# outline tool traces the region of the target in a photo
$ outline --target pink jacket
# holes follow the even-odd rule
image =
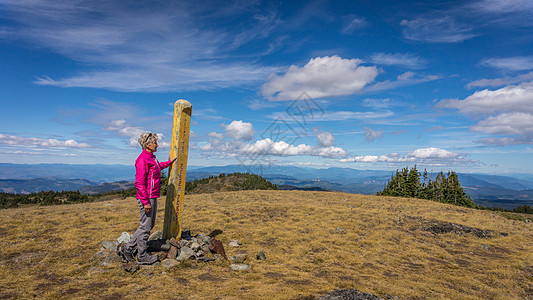
[[[136,198],[140,200],[145,205],[149,204],[149,198],[156,198],[160,197],[160,184],[161,170],[166,168],[171,165],[172,161],[168,161],[159,163],[154,154],[144,149],[141,154],[140,154],[135,163],[136,170],[135,183],[137,190]]]

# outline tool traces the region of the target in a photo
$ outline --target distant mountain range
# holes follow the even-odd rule
[[[134,166],[114,165],[89,165],[43,164],[30,165],[16,164],[2,164],[0,166],[0,191],[18,193],[36,192],[42,190],[78,190],[85,193],[97,193],[131,187],[135,173]],[[362,170],[335,167],[323,169],[289,166],[280,166],[274,165],[266,167],[238,165],[208,167],[188,166],[187,181],[225,173],[241,172],[258,174],[278,185],[285,189],[298,188],[309,190],[332,190],[352,193],[371,194],[381,191],[394,172],[389,171],[371,170]],[[513,176],[505,176],[482,174],[467,174],[459,173],[459,179],[466,192],[470,194],[476,203],[486,206],[496,206],[504,208],[513,208],[519,205],[529,204],[533,206],[533,175],[527,174],[513,174]]]

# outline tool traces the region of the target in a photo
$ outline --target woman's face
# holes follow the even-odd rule
[[[147,142],[146,145],[146,149],[151,152],[153,153],[157,151],[158,145],[157,141],[153,141],[155,142]]]

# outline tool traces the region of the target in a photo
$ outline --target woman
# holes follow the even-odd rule
[[[147,243],[151,230],[154,226],[155,222],[157,207],[157,198],[160,197],[160,184],[161,170],[167,168],[177,159],[175,158],[170,159],[169,153],[169,161],[159,163],[153,153],[157,151],[158,145],[157,141],[158,139],[157,134],[147,132],[142,134],[138,140],[143,149],[135,163],[136,170],[135,183],[137,190],[136,198],[140,209],[140,223],[138,228],[129,242],[119,248],[119,253],[125,259],[130,262],[134,260],[133,253],[136,246],[138,251],[137,256],[137,264],[154,264],[157,260],[157,256],[150,255],[147,251]]]

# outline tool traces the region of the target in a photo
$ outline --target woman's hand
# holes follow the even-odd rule
[[[169,153],[168,159],[172,161],[173,163],[177,158],[177,156],[172,158],[171,155],[171,153]]]
[[[150,204],[146,204],[145,206],[144,204],[144,210],[146,214],[149,214],[151,210],[151,208],[152,208]]]

